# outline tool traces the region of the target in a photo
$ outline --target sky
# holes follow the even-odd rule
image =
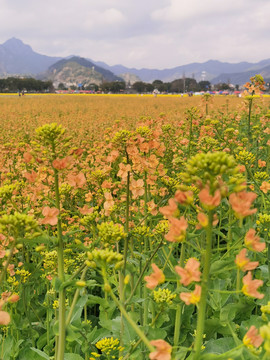
[[[270,35],[270,0],[45,0],[0,0],[0,44],[12,37],[16,37],[32,47],[34,51],[45,55],[65,57],[71,55],[76,55],[89,58],[95,61],[102,61],[110,65],[122,64],[128,67],[165,69],[195,62],[203,62],[211,59],[235,63],[242,61],[256,62],[270,57],[269,39]]]

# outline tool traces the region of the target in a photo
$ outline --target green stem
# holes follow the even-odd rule
[[[252,106],[253,98],[252,98],[250,99],[249,99],[248,120],[248,135],[249,143],[251,146],[251,114]]]
[[[81,289],[77,288],[75,293],[73,299],[68,315],[66,321],[66,327],[68,326],[71,320],[72,315],[76,304],[78,299],[79,295]],[[83,281],[85,277],[86,273],[88,269],[88,267],[84,267],[86,268],[84,269],[80,280]]]
[[[126,212],[125,227],[126,235],[127,235],[124,240],[124,260],[123,273],[123,277],[125,277],[126,266],[127,258],[128,246],[129,238],[128,240],[129,226],[129,215],[130,197],[130,172],[128,172],[127,180],[126,193]]]
[[[181,321],[182,310],[183,306],[182,302],[178,304],[177,305],[176,314],[174,332],[174,347],[177,347],[179,342],[180,335]],[[183,267],[185,258],[185,242],[183,242],[181,246],[181,253],[179,263],[180,267]],[[180,285],[179,281],[177,281],[177,289],[179,289]]]
[[[145,335],[134,321],[130,318],[123,305],[124,304],[121,304],[114,294],[112,290],[110,288],[110,294],[112,298],[127,321],[131,326],[136,333],[144,343],[149,350],[149,351],[153,352],[155,350],[148,339],[147,339]]]
[[[157,247],[145,264],[136,283],[132,290],[132,291],[128,299],[126,300],[125,305],[127,305],[131,300],[133,296],[136,291],[137,288],[140,283],[145,272],[151,261],[154,257],[157,252],[162,245],[163,243],[163,238],[162,240]]]
[[[59,280],[63,283],[65,279],[64,266],[64,244],[62,234],[62,230],[60,210],[59,180],[58,171],[53,166],[54,175],[55,191],[55,195],[56,207],[59,211],[58,219],[57,224],[57,229],[58,251],[58,274]],[[65,344],[66,337],[65,314],[65,306],[66,306],[65,302],[66,296],[64,288],[60,288],[59,293],[59,334],[58,345],[57,360],[64,360]],[[55,152],[55,145],[52,141],[52,151],[54,159],[56,155]]]
[[[192,129],[193,122],[192,124],[193,117],[191,113],[189,113],[190,117],[190,121],[189,134],[188,152],[188,158],[190,158],[191,148],[191,143],[193,140],[193,127]]]
[[[206,310],[207,299],[209,282],[209,275],[211,262],[212,246],[212,231],[213,213],[210,209],[208,216],[209,216],[209,221],[208,225],[206,229],[206,244],[204,260],[204,267],[202,276],[201,289],[201,297],[198,308],[197,328],[196,333],[196,337],[194,347],[194,355],[193,360],[197,360],[200,358],[201,350],[203,339],[204,328],[205,324]]]
[[[12,245],[12,246],[9,253],[8,257],[5,263],[5,265],[3,269],[0,274],[0,287],[2,282],[3,281],[9,264],[13,255],[13,252],[15,245]]]

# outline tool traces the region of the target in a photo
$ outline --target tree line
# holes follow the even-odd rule
[[[0,79],[0,92],[20,92],[24,91],[31,92],[51,92],[55,89],[53,89],[53,85],[51,81],[45,81],[37,80],[33,78],[23,78],[9,77],[4,79]]]

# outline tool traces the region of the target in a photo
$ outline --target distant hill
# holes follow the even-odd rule
[[[114,75],[111,71],[102,68],[87,60],[83,58],[74,56],[70,58],[60,60],[54,64],[50,66],[48,70],[40,76],[44,80],[51,80],[56,87],[60,83],[64,83],[67,87],[73,85],[78,86],[78,84],[88,85],[94,83],[98,85],[105,81],[111,82],[112,81],[123,81],[123,79]]]
[[[10,38],[12,39],[7,40],[4,44],[0,45],[0,74],[5,75],[11,74],[12,75],[16,74],[33,75],[46,71],[48,67],[60,59],[60,57],[52,57],[44,55],[39,54],[33,51],[31,47],[25,44],[20,40],[15,38]]]
[[[13,37],[0,46],[0,77],[5,77],[11,75],[31,75],[40,78],[40,73],[47,75],[56,82],[67,78],[69,82],[80,83],[79,79],[83,82],[86,75],[88,80],[96,80],[94,82],[122,80],[122,76],[126,81],[131,83],[135,81],[153,82],[155,80],[161,80],[164,82],[170,82],[183,76],[193,78],[199,81],[204,80],[208,80],[214,83],[219,82],[228,82],[241,85],[248,81],[250,77],[257,73],[261,73],[266,79],[270,79],[268,68],[270,65],[270,58],[256,63],[245,62],[231,63],[212,60],[202,63],[195,62],[188,64],[166,69],[153,69],[145,68],[139,69],[133,68],[129,68],[120,64],[111,66],[103,62],[86,59],[76,56],[70,56],[65,58],[45,56],[34,52],[30,46],[25,44],[20,40]],[[73,62],[72,69],[66,61]],[[65,66],[65,71],[60,68]],[[77,74],[74,79],[75,72]]]
[[[129,68],[119,65],[110,66],[103,62],[97,62],[95,63],[113,72],[117,75],[124,73],[131,73],[139,77],[142,81],[151,82],[158,79],[164,82],[169,82],[184,77],[182,76],[194,78],[198,81],[204,80],[208,80],[212,82],[212,79],[216,79],[220,74],[226,74],[239,73],[251,70],[257,70],[257,74],[261,68],[270,64],[270,58],[257,63],[242,62],[238,63],[233,63],[221,62],[213,59],[203,63],[193,63],[176,67],[169,69],[157,70],[159,69],[149,69],[145,68],[141,69]],[[224,82],[228,81],[228,75],[226,79]]]
[[[221,83],[225,83],[229,82],[235,85],[237,84],[241,85],[244,84],[249,81],[249,79],[253,76],[257,74],[261,74],[266,82],[270,82],[270,65],[260,68],[254,67],[254,68],[247,71],[235,73],[225,73],[221,74],[214,78],[211,82],[214,84]]]

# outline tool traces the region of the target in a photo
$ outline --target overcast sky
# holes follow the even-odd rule
[[[270,58],[270,0],[0,0],[0,44],[11,38],[15,37],[30,45],[35,51],[46,55],[57,56],[77,55],[90,58],[96,61],[103,61],[110,65],[120,64],[130,67],[143,68],[141,67],[164,69],[195,62],[203,62],[211,59],[232,62],[246,61],[255,62],[265,59]]]

